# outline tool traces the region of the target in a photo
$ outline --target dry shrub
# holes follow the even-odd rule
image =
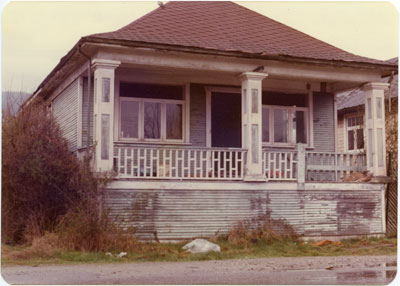
[[[76,201],[79,197],[75,176],[77,171],[80,167],[78,159],[69,152],[67,144],[55,122],[50,117],[40,101],[35,101],[16,114],[4,111],[2,121],[2,241],[8,243],[17,243],[26,242],[36,236],[43,235],[47,231],[54,230],[58,218],[66,212],[71,202]]]
[[[235,245],[247,247],[260,241],[267,243],[272,243],[276,241],[298,241],[298,236],[291,225],[290,225],[283,219],[273,219],[268,215],[263,216],[254,219],[245,221],[238,222],[228,233],[226,237],[227,241]]]
[[[96,207],[93,205],[86,208],[85,203],[81,203],[80,206],[73,209],[64,216],[57,228],[57,232],[61,241],[63,246],[70,250],[85,251],[130,251],[136,249],[138,243],[134,235],[134,232],[130,230],[124,230],[116,224],[111,222],[105,213],[101,214],[93,211]]]
[[[33,238],[30,246],[18,251],[11,251],[5,255],[8,257],[15,259],[20,259],[41,258],[47,258],[52,256],[54,252],[64,250],[58,238],[58,235],[54,233],[50,233],[46,232],[44,235],[37,237]]]
[[[36,251],[46,253],[45,249],[41,249],[41,241],[49,241],[51,231],[56,238],[58,247],[70,250],[97,251],[116,249],[132,249],[136,244],[134,237],[118,229],[116,225],[109,222],[105,213],[101,214],[101,203],[102,189],[112,177],[110,174],[94,174],[91,167],[92,155],[89,151],[81,161],[74,154],[69,151],[67,142],[63,137],[58,126],[48,113],[42,101],[37,101],[26,106],[16,114],[9,112],[4,114],[2,120],[2,160],[2,242],[9,243],[23,243],[30,245],[28,254]]]

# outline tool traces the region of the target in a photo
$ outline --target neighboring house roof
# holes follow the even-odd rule
[[[337,95],[337,110],[341,112],[345,112],[347,110],[351,110],[363,107],[365,103],[365,99],[363,91],[358,88],[353,90],[343,93]],[[392,88],[391,89],[391,97],[398,97],[398,74],[395,74],[391,83]],[[385,61],[392,64],[398,64],[398,58],[394,58]],[[385,77],[381,81],[388,83],[391,77]],[[385,90],[385,98],[388,98],[389,94],[389,90]]]
[[[234,3],[230,2],[199,1],[193,2],[171,1],[128,25],[114,32],[95,34],[87,37],[100,39],[140,42],[199,48],[211,50],[226,51],[233,51],[251,54],[278,56],[286,56],[290,57],[365,63],[385,63],[382,61],[358,56],[342,50],[308,35]]]

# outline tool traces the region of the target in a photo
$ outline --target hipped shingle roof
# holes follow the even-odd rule
[[[290,57],[365,63],[385,63],[381,61],[358,56],[342,50],[308,35],[234,3],[230,2],[198,1],[198,2],[171,1],[119,30],[112,32],[96,34],[88,36],[94,38],[139,42],[198,48],[222,51],[231,51],[268,56],[286,56]]]

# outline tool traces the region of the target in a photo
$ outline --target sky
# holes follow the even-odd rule
[[[157,1],[105,2],[67,2],[59,1],[37,2],[28,2],[0,0],[1,16],[1,26],[2,76],[1,87],[2,91],[18,91],[33,92],[60,60],[74,45],[83,36],[95,33],[113,31],[133,21],[158,7]],[[237,3],[335,46],[352,53],[376,59],[385,60],[398,56],[398,8],[390,2],[377,1],[373,2],[290,2],[237,1]]]

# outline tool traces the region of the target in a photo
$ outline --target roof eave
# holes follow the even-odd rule
[[[71,58],[74,54],[79,52],[80,47],[84,44],[105,44],[103,43],[109,44],[132,47],[150,48],[181,52],[224,56],[248,58],[254,59],[273,60],[301,63],[328,65],[340,67],[344,67],[370,69],[380,68],[383,72],[382,76],[389,76],[394,69],[397,75],[397,65],[391,64],[382,64],[359,62],[354,62],[334,60],[304,58],[302,57],[295,57],[284,55],[270,55],[258,53],[250,53],[239,51],[226,51],[187,46],[163,44],[147,42],[141,42],[128,40],[108,39],[92,36],[87,36],[81,38],[65,56],[60,59],[60,61],[38,87],[32,95],[27,101],[29,101],[39,93],[51,78],[53,78],[56,74]]]
[[[239,51],[231,51],[202,48],[192,46],[188,46],[164,44],[126,40],[116,39],[110,39],[92,36],[88,36],[81,39],[89,43],[107,43],[117,45],[133,47],[141,47],[183,52],[196,53],[215,55],[229,56],[268,60],[275,60],[293,62],[318,64],[338,66],[344,67],[376,69],[378,67],[384,70],[390,71],[389,76],[392,70],[397,69],[397,65],[388,63],[372,63],[348,61],[339,60],[317,59],[302,57],[296,57],[278,54],[274,55],[259,53],[254,53]]]

